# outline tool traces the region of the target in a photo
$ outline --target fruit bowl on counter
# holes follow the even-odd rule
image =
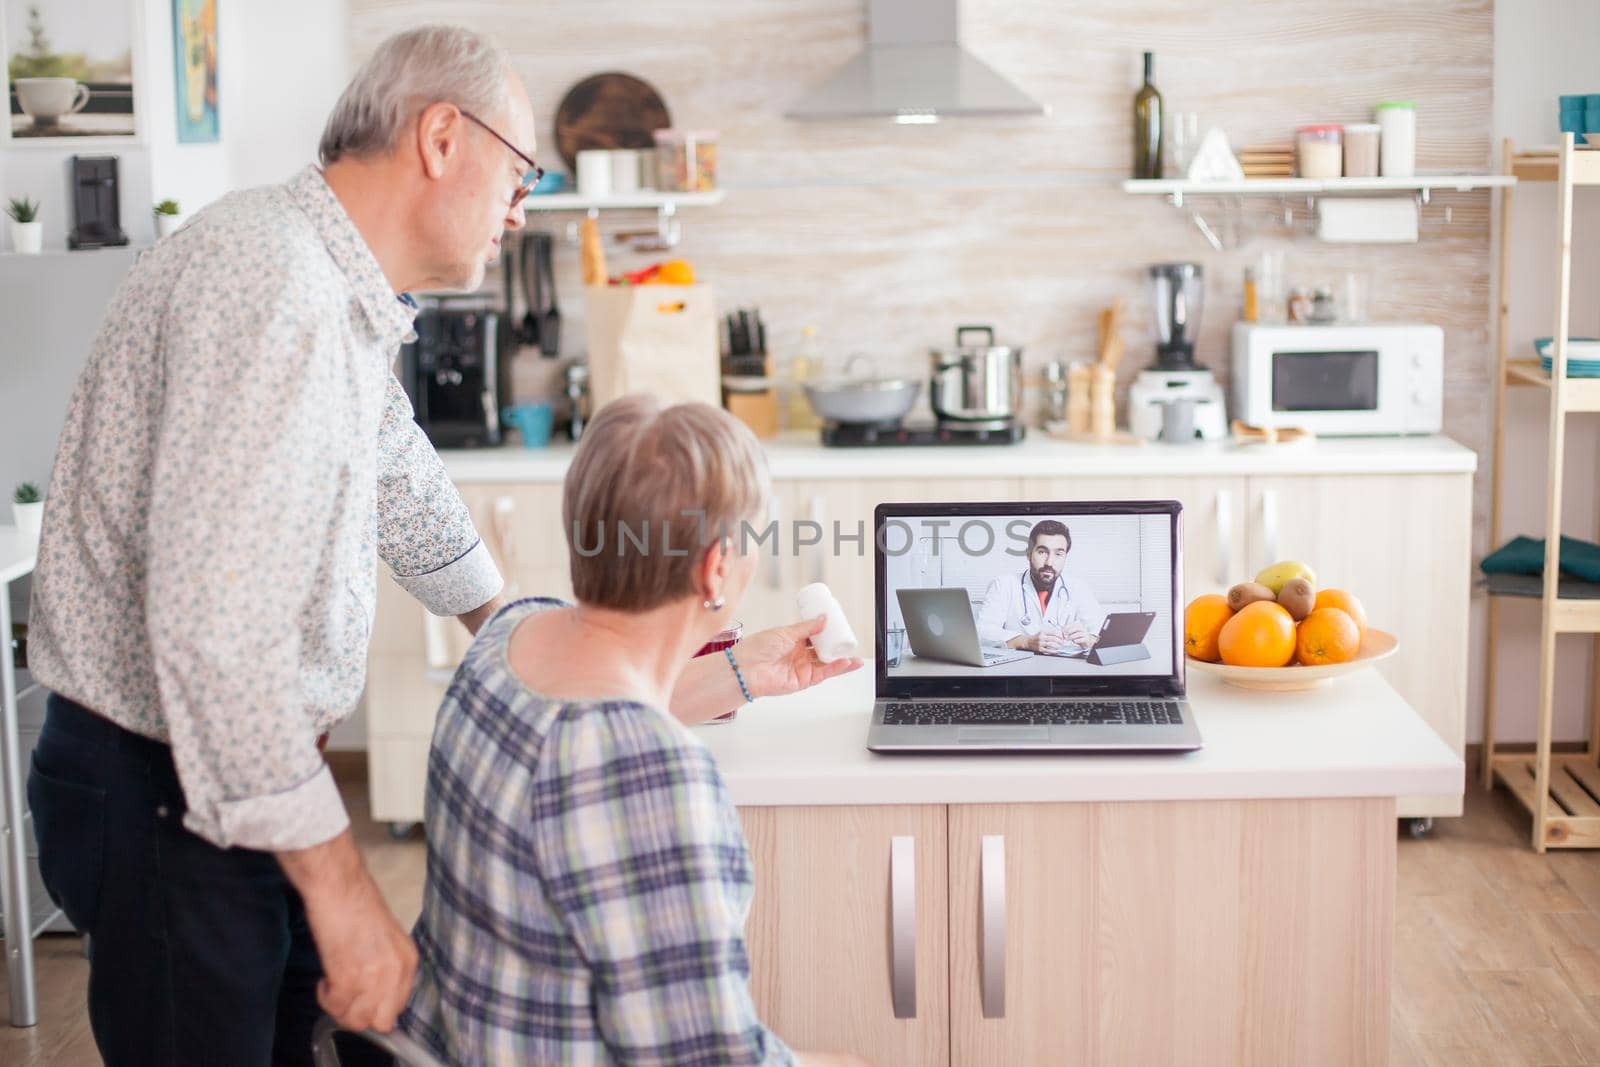
[[[1213,674],[1228,684],[1256,690],[1285,691],[1309,689],[1370,666],[1396,652],[1399,642],[1394,635],[1369,626],[1364,608],[1356,595],[1337,588],[1317,589],[1313,569],[1298,561],[1284,561],[1263,569],[1252,581],[1241,582],[1222,594],[1203,594],[1187,604],[1184,620],[1184,643],[1188,665],[1203,673]]]
[[[1394,654],[1399,646],[1398,639],[1392,634],[1369,627],[1363,635],[1355,657],[1342,663],[1308,666],[1294,664],[1282,667],[1259,667],[1237,666],[1185,657],[1189,669],[1216,676],[1226,683],[1242,688],[1266,691],[1288,691],[1307,690],[1321,686],[1339,677],[1365,669]]]

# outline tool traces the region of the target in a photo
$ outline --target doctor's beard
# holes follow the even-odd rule
[[[1046,565],[1033,571],[1032,575],[1036,588],[1046,590],[1051,589],[1059,573],[1051,566]]]

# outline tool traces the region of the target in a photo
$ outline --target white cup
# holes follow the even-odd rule
[[[593,198],[602,198],[610,195],[612,175],[610,153],[603,150],[586,150],[578,152],[576,157],[577,183],[577,190],[580,195]]]
[[[36,125],[44,126],[55,125],[61,116],[81,111],[89,100],[92,91],[86,86],[69,77],[44,77],[40,78],[20,78],[15,80],[18,100],[23,111],[30,116]]]
[[[620,149],[607,152],[610,159],[611,181],[611,191],[615,194],[629,194],[638,192],[640,171],[639,164],[639,152],[631,149]]]

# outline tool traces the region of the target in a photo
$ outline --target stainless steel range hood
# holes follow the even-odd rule
[[[936,122],[945,117],[1040,115],[1047,110],[982,61],[963,49],[958,38],[958,0],[868,0],[868,42],[865,50],[807,93],[785,113],[790,119],[819,120],[885,117],[906,123]]]

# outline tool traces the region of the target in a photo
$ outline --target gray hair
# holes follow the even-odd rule
[[[388,37],[365,62],[340,97],[326,123],[319,146],[319,161],[325,166],[345,156],[369,156],[393,149],[404,128],[420,109],[437,102],[447,102],[486,117],[507,101],[508,62],[504,53],[481,34],[458,26],[428,25]]]

